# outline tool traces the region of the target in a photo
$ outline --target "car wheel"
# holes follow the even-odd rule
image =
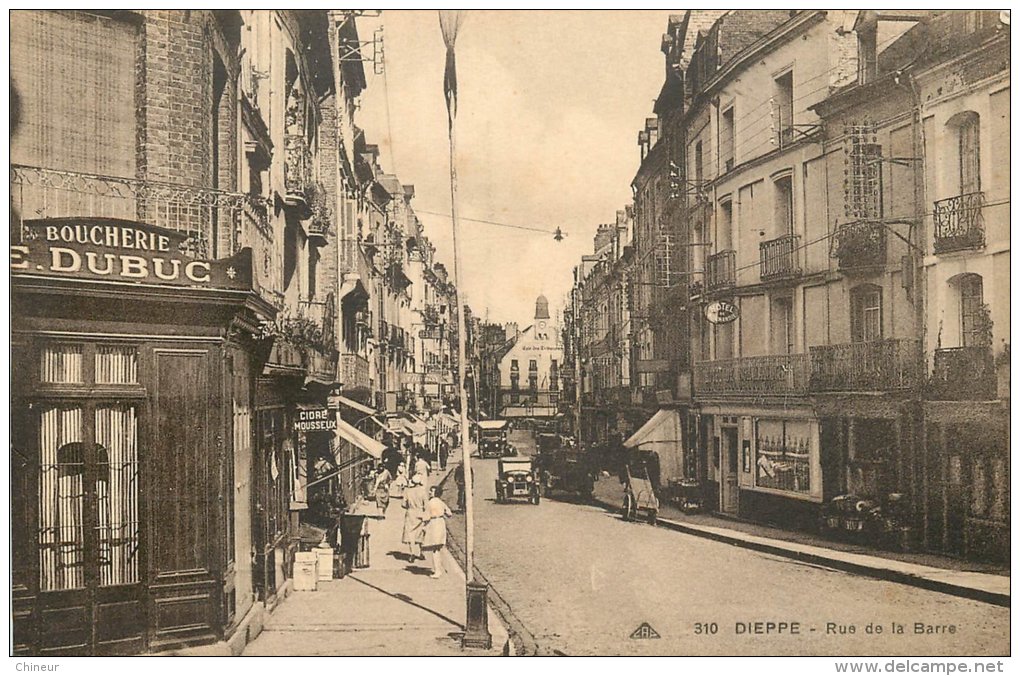
[[[624,499],[624,503],[622,509],[622,518],[626,521],[632,520],[632,509],[631,500],[629,495],[625,495]]]
[[[650,510],[648,517],[648,523],[653,526],[657,524],[657,510]]]

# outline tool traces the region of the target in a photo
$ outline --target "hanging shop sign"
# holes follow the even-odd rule
[[[246,247],[230,258],[214,260],[197,259],[188,253],[189,239],[186,233],[137,222],[110,218],[56,218],[23,221],[22,226],[22,242],[10,246],[10,270],[13,275],[35,275],[67,277],[156,285],[248,290],[252,289],[252,251]]]
[[[735,304],[725,301],[714,301],[705,306],[704,314],[707,320],[713,324],[725,324],[735,321],[739,316],[739,308]]]
[[[297,418],[294,423],[294,426],[297,431],[332,431],[337,429],[336,413],[326,408],[311,409],[299,410]]]

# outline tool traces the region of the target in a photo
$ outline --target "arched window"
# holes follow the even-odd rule
[[[861,284],[851,290],[851,341],[856,342],[864,342],[881,340],[883,336],[882,319],[882,287],[872,284]]]

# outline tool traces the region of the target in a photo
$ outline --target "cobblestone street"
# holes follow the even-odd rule
[[[738,654],[773,655],[999,655],[1008,654],[1008,609],[766,555],[640,523],[628,523],[604,508],[547,498],[538,507],[523,501],[499,506],[492,501],[497,460],[476,461],[476,563],[538,643],[541,653],[563,652],[569,655],[715,655]],[[755,634],[745,630],[755,622],[799,623],[799,633]],[[628,638],[645,621],[662,637],[658,641]],[[463,516],[459,514],[451,525],[456,537],[462,537]],[[524,453],[529,449],[523,434],[514,433],[514,442]],[[921,623],[936,633],[915,634],[915,623]],[[868,633],[868,625],[882,626],[882,633]],[[893,634],[893,622],[902,625],[904,634]]]

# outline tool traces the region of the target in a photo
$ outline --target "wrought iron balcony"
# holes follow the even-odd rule
[[[979,401],[997,400],[997,380],[992,352],[989,347],[971,346],[939,349],[934,352],[934,366],[927,398],[935,400],[958,401],[974,400]]]
[[[778,238],[760,243],[760,280],[765,281],[772,281],[796,278],[802,274],[799,252],[800,237],[796,235],[785,235]]]
[[[912,339],[889,339],[884,340],[811,347],[809,351],[811,364],[810,389],[817,392],[888,391],[907,389],[917,384],[919,342]]]
[[[958,195],[951,198],[935,201],[933,215],[934,225],[934,252],[938,254],[984,247],[985,237],[983,216],[984,194],[980,191]]]
[[[369,364],[367,358],[358,354],[348,353],[340,354],[339,365],[339,374],[340,380],[346,389],[369,389],[371,385],[369,374]]]
[[[731,289],[735,283],[735,260],[736,252],[732,250],[724,250],[708,257],[706,267],[705,289],[709,293]]]
[[[336,350],[336,336],[335,332],[336,310],[334,295],[330,292],[323,301],[300,301],[299,306],[299,315],[316,323],[321,329],[322,341],[322,347],[332,350]]]
[[[884,266],[887,261],[887,234],[884,226],[875,222],[860,221],[842,225],[838,228],[832,241],[830,255],[838,260],[839,268],[844,271]]]
[[[810,363],[807,354],[791,354],[736,358],[696,363],[694,367],[695,395],[780,395],[805,394],[808,390]]]
[[[256,196],[166,182],[90,174],[22,165],[10,165],[12,220],[15,225],[22,219],[69,217],[103,217],[127,219],[186,233],[189,252],[198,257],[227,257],[244,246],[252,246],[254,238],[273,240],[266,201]]]
[[[284,200],[288,205],[297,207],[304,210],[309,210],[315,189],[313,182],[312,159],[305,137],[300,134],[286,134],[285,139],[284,174],[285,193]]]

